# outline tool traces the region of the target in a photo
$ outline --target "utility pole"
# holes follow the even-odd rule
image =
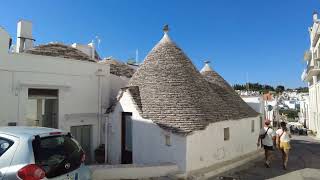
[[[248,72],[246,72],[246,84],[247,88],[246,86],[247,90],[248,92],[249,90],[249,83],[248,76]]]

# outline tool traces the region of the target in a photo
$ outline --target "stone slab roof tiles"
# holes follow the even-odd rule
[[[226,95],[220,93],[221,89],[220,87],[207,81],[194,66],[189,58],[184,53],[169,37],[166,32],[164,36],[145,58],[144,62],[133,76],[129,82],[129,86],[133,86],[138,87],[140,96],[142,117],[152,120],[161,127],[174,133],[187,134],[199,130],[204,130],[209,123],[227,120],[234,120],[249,117],[257,116],[257,113],[252,114],[226,101]]]
[[[209,67],[208,63],[206,63],[204,67],[201,71],[201,73],[207,81],[211,83],[210,85],[212,89],[214,89],[224,101],[228,104],[230,109],[232,113],[233,119],[238,118],[244,118],[258,115],[258,113],[254,110],[245,102],[242,99],[226,81],[216,72]]]
[[[69,59],[82,60],[87,61],[96,62],[95,60],[91,59],[88,55],[77,49],[70,46],[58,43],[50,43],[48,44],[40,45],[30,49],[23,51],[26,53],[32,54],[45,56],[49,56],[65,58]],[[95,56],[99,58],[99,56],[97,55]]]
[[[118,76],[124,76],[128,78],[131,78],[135,71],[135,69],[126,64],[121,62],[114,59],[104,59],[104,60],[99,62],[99,63],[108,64],[110,65],[110,73],[115,75]]]

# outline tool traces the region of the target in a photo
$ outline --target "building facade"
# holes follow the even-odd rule
[[[310,104],[309,99],[309,95],[307,94],[303,94],[299,96],[300,105],[299,122],[305,126],[303,127],[307,127],[306,128],[310,129],[309,112]]]
[[[166,30],[164,36],[145,58],[144,62],[130,80],[128,86],[120,91],[116,102],[110,106],[107,112],[106,138],[107,149],[106,147],[107,161],[112,164],[154,164],[171,162],[178,165],[181,173],[187,175],[200,169],[209,167],[218,163],[230,160],[257,150],[256,142],[260,127],[260,115],[244,102],[241,98],[221,76],[210,68],[207,64],[200,73],[184,53],[169,37]]]
[[[33,46],[32,27],[31,22],[25,21],[18,22],[17,37],[17,44],[12,48],[10,35],[2,28],[0,28],[0,108],[0,126],[40,126],[63,129],[72,133],[86,151],[88,162],[94,162],[94,151],[99,145],[104,143],[104,113],[110,103],[115,97],[120,88],[126,85],[133,72],[126,72],[122,74],[122,69],[117,69],[118,65],[110,66],[110,62],[106,60],[97,63],[100,59],[92,45],[74,45],[74,47],[58,43],[51,43],[37,46]]]
[[[314,12],[313,17],[313,23],[311,27],[309,27],[310,41],[310,48],[304,53],[304,58],[307,63],[307,68],[303,72],[301,78],[304,81],[308,83],[309,91],[309,109],[308,107],[309,113],[309,129],[315,133],[317,133],[317,136],[320,136],[320,82],[320,39],[319,41],[320,33],[320,21],[318,18],[318,14]]]

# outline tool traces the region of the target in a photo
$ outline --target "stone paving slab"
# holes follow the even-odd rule
[[[319,180],[320,178],[320,169],[316,169],[306,168],[304,169],[303,169],[291,172],[277,177],[271,178],[273,180],[282,180],[286,179],[291,180]]]
[[[274,179],[288,179],[292,180],[299,179],[320,179],[320,175],[318,174],[320,169],[320,141],[316,139],[306,136],[294,136],[292,140],[292,149],[289,155],[288,170],[283,170],[281,162],[281,154],[278,150],[274,152],[274,160],[272,161],[271,168],[264,168],[264,159],[260,159],[256,161],[248,163],[241,167],[232,171],[219,175],[221,176],[211,178],[212,180],[221,179],[251,180]],[[311,176],[306,176],[307,174],[311,174]]]

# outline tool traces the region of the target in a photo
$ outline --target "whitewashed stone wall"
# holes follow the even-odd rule
[[[90,62],[54,57],[34,55],[22,53],[9,53],[8,48],[9,36],[4,30],[0,28],[0,108],[0,126],[4,126],[11,122],[17,122],[18,125],[28,125],[26,118],[26,110],[28,98],[28,88],[59,89],[58,100],[59,98],[58,120],[59,128],[69,132],[71,126],[86,125],[92,125],[92,153],[99,144],[100,136],[103,132],[103,128],[99,129],[98,115],[99,109],[99,77],[95,74],[100,68],[105,76],[101,76],[101,88],[102,96],[101,101],[102,109],[102,113],[109,104],[110,94],[110,89],[109,66]]]
[[[191,135],[187,137],[187,171],[190,171],[206,167],[221,162],[226,161],[257,150],[256,144],[260,128],[260,123],[259,116],[255,118],[248,118],[237,120],[224,121],[210,124],[205,130],[201,131],[195,132]],[[229,128],[230,135],[230,139],[228,141],[224,141],[224,128]],[[251,127],[252,119],[254,122],[254,132],[251,132]]]
[[[205,130],[195,132],[188,136],[183,136],[172,134],[163,130],[150,120],[144,119],[140,116],[130,94],[126,90],[113,112],[109,116],[109,120],[110,124],[108,130],[108,159],[111,164],[117,164],[121,163],[121,112],[132,112],[133,128],[133,163],[142,164],[168,162],[177,163],[181,172],[185,173],[202,168],[213,165],[220,162],[226,161],[257,150],[256,142],[260,128],[260,120],[259,116],[252,118],[248,118],[237,120],[224,121],[210,124]],[[228,126],[230,130],[230,140],[224,142],[224,130]],[[165,135],[170,135],[171,141],[171,146],[165,145]],[[254,120],[254,132],[251,132],[251,124]]]
[[[112,113],[109,115],[108,138],[108,159],[109,163],[114,164],[121,164],[121,112],[132,112],[132,120],[133,126],[132,133],[133,159],[133,163],[138,164],[144,164],[165,163],[170,162],[174,163],[178,165],[180,170],[185,170],[186,158],[186,137],[168,133],[160,128],[150,120],[144,119],[140,116],[138,112],[135,104],[130,94],[127,91],[123,93],[122,97]],[[171,146],[167,146],[165,143],[165,135],[170,135],[171,141]]]

